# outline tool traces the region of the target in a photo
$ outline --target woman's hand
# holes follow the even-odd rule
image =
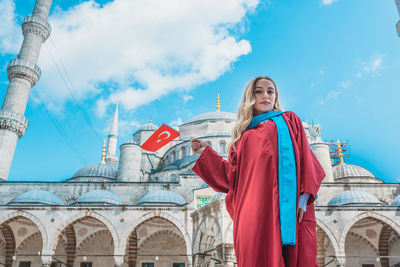
[[[298,222],[300,223],[302,220],[304,213],[304,212],[300,207],[298,210]]]
[[[205,149],[208,145],[208,144],[203,141],[202,141],[198,139],[192,139],[191,143],[191,147],[194,155],[200,155]]]

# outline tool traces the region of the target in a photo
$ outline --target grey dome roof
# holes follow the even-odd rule
[[[63,202],[58,196],[51,192],[43,190],[31,190],[33,191],[28,191],[21,194],[11,201],[10,200],[9,204],[19,204],[26,203],[35,204],[56,205],[63,205]]]
[[[149,203],[169,203],[181,205],[187,204],[184,198],[179,194],[175,192],[167,190],[154,190],[156,191],[151,191],[148,193],[138,201],[138,204]]]
[[[159,127],[158,126],[153,124],[154,123],[148,123],[146,124],[145,124],[139,127],[137,131],[135,132],[143,131],[141,130],[150,131],[157,130]]]
[[[92,164],[84,167],[79,170],[73,175],[71,179],[82,177],[101,177],[105,178],[116,179],[117,173],[117,172],[116,168],[108,164],[98,163],[96,164]]]
[[[210,120],[235,120],[236,118],[236,114],[228,112],[216,111],[212,112],[209,112],[201,114],[190,119],[186,122],[184,123],[189,123],[197,121]]]
[[[340,164],[333,167],[333,175],[334,179],[348,178],[355,177],[376,178],[371,172],[364,168],[356,165],[348,164]]]
[[[112,192],[107,190],[93,190],[88,192],[87,192],[80,196],[75,202],[80,204],[87,203],[112,204],[113,205],[123,205],[124,203],[119,196],[118,196]]]
[[[400,207],[400,196],[397,196],[394,200],[390,205],[391,206],[395,206]]]
[[[383,205],[383,204],[377,197],[370,193],[364,191],[356,190],[350,190],[346,191],[343,191],[336,195],[329,201],[328,206],[338,206],[356,204],[364,204],[369,205],[373,204],[374,205],[378,204]]]

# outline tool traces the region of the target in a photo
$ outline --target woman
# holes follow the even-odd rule
[[[234,223],[233,235],[235,251],[238,267],[258,266],[263,267],[299,266],[304,267],[317,266],[316,224],[314,214],[313,202],[325,173],[310,148],[300,119],[292,112],[281,112],[276,85],[273,80],[263,75],[252,79],[245,89],[237,114],[237,121],[233,131],[228,161],[224,160],[204,142],[193,138],[191,146],[194,154],[201,155],[192,170],[216,191],[227,193],[225,200],[227,209]]]

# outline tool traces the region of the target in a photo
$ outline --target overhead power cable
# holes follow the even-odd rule
[[[78,160],[80,160],[83,165],[87,165],[81,156],[81,154],[73,143],[71,139],[70,139],[62,126],[55,117],[53,117],[46,107],[43,101],[38,92],[33,88],[32,87],[32,91],[34,94],[39,100],[43,105],[45,111],[47,115],[48,116],[67,145],[75,155],[76,156]]]
[[[85,109],[79,102],[78,98],[75,96],[74,91],[74,86],[70,77],[62,61],[62,59],[58,51],[52,38],[50,36],[49,38],[51,43],[58,57],[62,71],[59,66],[59,65],[56,60],[48,46],[46,46],[47,50],[59,73],[72,99],[78,108],[82,116],[94,134],[100,142],[101,143],[103,143],[103,141],[98,134],[94,128]]]

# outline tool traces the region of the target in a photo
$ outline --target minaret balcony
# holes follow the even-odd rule
[[[51,31],[51,29],[50,24],[43,18],[39,16],[29,16],[23,19],[22,28],[24,36],[30,33],[32,33],[41,37],[43,43],[49,36]]]
[[[18,135],[19,138],[23,136],[28,126],[28,120],[22,115],[13,111],[4,110],[0,110],[0,129],[7,129],[14,132]]]
[[[39,67],[35,64],[26,60],[20,59],[15,59],[10,62],[8,66],[8,77],[11,82],[11,78],[17,77],[26,79],[30,82],[32,86],[39,80],[41,73],[41,71]]]

